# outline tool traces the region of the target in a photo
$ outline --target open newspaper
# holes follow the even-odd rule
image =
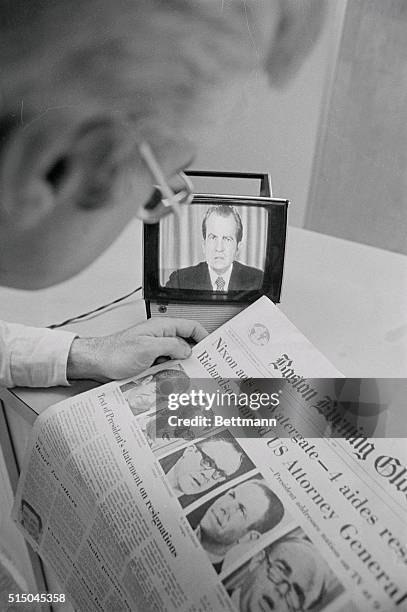
[[[407,610],[406,549],[406,452],[402,440],[370,439],[338,409],[339,403],[314,378],[335,379],[333,392],[341,391],[340,374],[266,297],[261,299],[198,344],[187,361],[166,363],[134,379],[106,384],[49,408],[37,419],[22,471],[12,515],[33,547],[53,570],[76,611],[185,611],[258,610],[297,611]],[[214,391],[203,398],[191,397],[190,386],[196,379],[206,379],[217,386],[217,399],[233,396],[235,413],[250,421],[229,428],[231,411],[224,419],[213,404]],[[273,393],[257,412],[257,379],[275,379]],[[245,389],[246,402],[240,400]]]

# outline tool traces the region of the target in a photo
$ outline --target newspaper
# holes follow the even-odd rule
[[[191,358],[181,362],[167,362],[137,378],[110,383],[48,408],[36,421],[17,490],[13,518],[45,563],[54,570],[61,587],[76,611],[214,611],[229,610],[328,611],[407,610],[405,505],[407,486],[406,451],[402,440],[370,439],[356,433],[333,437],[321,434],[320,419],[329,397],[318,392],[310,377],[340,378],[340,374],[303,336],[268,299],[264,297],[195,346]],[[235,437],[225,425],[214,425],[213,408],[181,404],[171,411],[160,403],[158,391],[175,379],[178,400],[192,379],[209,378],[225,395],[232,394],[238,380],[249,386],[255,378],[276,378],[276,384],[284,380],[284,398],[273,395],[265,411],[275,419],[274,427],[258,426],[254,437]],[[325,410],[325,429],[343,428],[343,421],[326,418],[333,412]]]

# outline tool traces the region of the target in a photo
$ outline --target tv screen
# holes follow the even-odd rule
[[[166,302],[177,301],[212,303],[217,302],[250,302],[265,294],[275,301],[279,301],[284,258],[288,201],[263,197],[196,194],[191,204],[180,208],[179,214],[166,216],[157,224],[144,226],[144,297],[149,300]]]
[[[260,207],[238,206],[220,203],[194,205],[182,208],[179,215],[166,216],[160,223],[159,266],[159,280],[161,288],[172,288],[181,290],[216,291],[225,292],[239,290],[258,290],[262,284],[266,258],[267,238],[267,214],[265,209]]]

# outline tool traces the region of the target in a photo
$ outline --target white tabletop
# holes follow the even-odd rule
[[[346,377],[405,377],[407,373],[407,256],[402,255],[290,226],[288,234],[285,271],[280,308],[299,329]],[[35,325],[48,325],[85,312],[125,294],[141,284],[141,223],[132,222],[115,243],[97,261],[75,278],[52,288],[35,292],[18,291],[4,288],[0,288],[0,318]],[[110,311],[69,328],[83,335],[104,335],[139,322],[146,316],[140,293]],[[18,396],[36,412],[76,391],[82,390],[83,385],[76,385],[68,389],[40,390],[18,390]]]

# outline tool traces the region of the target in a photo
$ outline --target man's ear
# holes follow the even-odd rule
[[[29,229],[41,223],[46,216],[51,213],[55,206],[55,197],[51,186],[46,179],[47,169],[54,155],[46,151],[47,144],[39,126],[34,124],[16,128],[4,146],[2,153],[0,182],[2,186],[1,202],[0,211],[6,220],[11,219],[15,228],[22,230]]]
[[[57,206],[66,204],[93,208],[106,203],[108,199],[99,197],[101,193],[96,193],[98,187],[106,192],[111,183],[112,165],[121,157],[111,153],[119,140],[116,123],[105,117],[91,121],[85,115],[58,109],[14,129],[4,149],[1,167],[2,201],[3,211],[14,219],[17,227],[23,231],[43,224],[44,220],[51,215]],[[119,125],[119,131],[124,132],[123,126]]]

